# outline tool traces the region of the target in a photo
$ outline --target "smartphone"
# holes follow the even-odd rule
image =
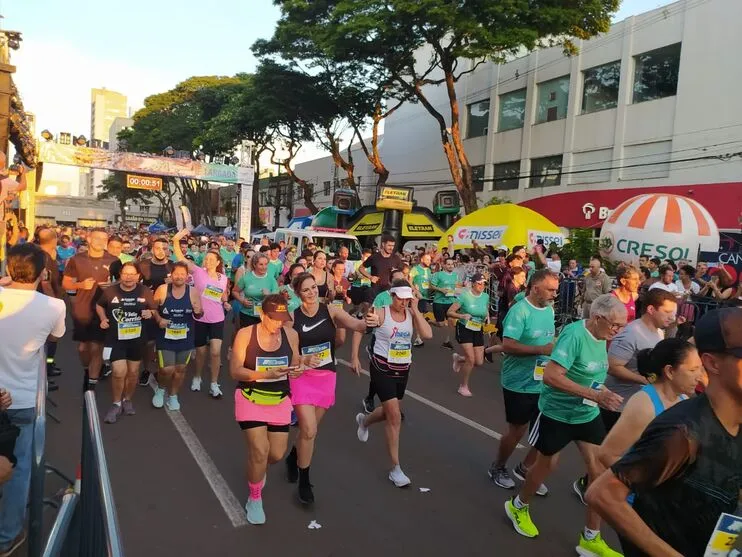
[[[290,366],[283,369],[286,371],[293,371],[298,369],[300,367],[298,366]]]

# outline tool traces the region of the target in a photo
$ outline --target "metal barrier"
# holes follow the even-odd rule
[[[43,352],[38,377],[33,428],[32,455],[29,500],[28,557],[39,557],[41,553],[43,533],[44,485],[45,473],[46,405],[47,391],[46,356]]]

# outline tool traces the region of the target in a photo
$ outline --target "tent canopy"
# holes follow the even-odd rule
[[[547,247],[553,242],[560,246],[564,244],[565,239],[559,227],[545,217],[526,207],[508,203],[504,204],[487,206],[461,218],[445,232],[438,244],[440,251],[448,246],[450,237],[454,249],[471,248],[474,241],[480,246],[505,246],[510,249],[517,245],[534,246],[540,238]]]
[[[153,233],[157,233],[162,232],[168,229],[168,228],[165,224],[158,220],[158,221],[155,222],[148,226],[148,232]]]
[[[210,236],[215,234],[215,232],[209,229],[209,228],[202,224],[201,224],[197,226],[191,231],[191,233],[201,235],[205,235]]]

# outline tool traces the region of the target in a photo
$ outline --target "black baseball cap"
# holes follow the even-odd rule
[[[742,359],[742,308],[736,307],[728,307],[709,311],[703,315],[697,323],[694,336],[697,349],[701,353],[712,353],[729,354]]]
[[[487,281],[482,273],[477,272],[472,275],[471,280],[472,283],[478,282],[482,282]]]

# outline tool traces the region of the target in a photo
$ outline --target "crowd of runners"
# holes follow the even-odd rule
[[[702,555],[717,534],[719,517],[736,510],[742,486],[742,309],[729,306],[696,315],[683,309],[692,296],[705,294],[730,303],[740,296],[724,274],[681,262],[645,260],[637,267],[622,265],[609,277],[597,255],[584,270],[572,259],[563,265],[556,250],[520,246],[399,252],[393,236],[382,234],[377,248],[364,250],[361,262],[349,261],[347,247],[328,254],[310,243],[299,248],[265,240],[259,245],[223,237],[195,237],[186,230],[160,236],[132,230],[64,230],[42,226],[29,241],[9,248],[7,277],[0,292],[0,331],[15,324],[3,318],[2,308],[12,306],[16,289],[68,301],[86,391],[109,383],[111,401],[103,420],[109,425],[134,414],[148,385],[147,404],[179,412],[182,385],[221,400],[223,374],[235,379],[234,414],[248,449],[246,518],[252,524],[264,524],[263,491],[268,466],[282,461],[302,503],[310,505],[315,499],[310,473],[318,428],[335,401],[339,346],[348,344],[351,371],[367,369],[371,380],[354,423],[359,441],[365,443],[376,425],[383,425],[389,461],[389,480],[399,488],[412,484],[400,463],[401,406],[415,354],[436,335],[452,353],[448,362],[461,397],[472,398],[471,377],[492,362],[499,368],[507,427],[487,471],[494,485],[511,492],[502,504],[518,535],[538,537],[538,499],[549,493],[548,481],[565,446],[575,442],[584,462],[584,475],[575,474],[573,490],[586,506],[585,528],[575,535],[577,553],[584,556],[620,556],[599,534],[602,519],[618,531],[624,555]],[[46,342],[48,376],[60,375],[54,359],[59,326]],[[578,308],[572,322],[560,326],[554,304]],[[519,442],[531,446],[522,462],[510,462]],[[0,556],[17,533],[3,537],[3,517],[0,513]],[[0,382],[14,398],[12,384]]]

